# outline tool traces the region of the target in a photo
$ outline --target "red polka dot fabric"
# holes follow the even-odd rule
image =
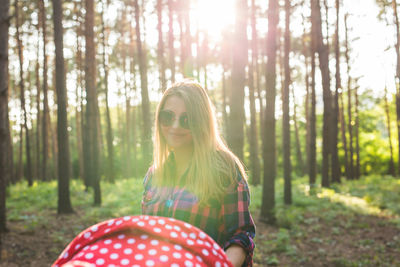
[[[137,267],[141,266],[148,267],[156,266],[185,267],[232,267],[223,250],[212,238],[196,227],[176,219],[154,216],[127,216],[103,222],[90,227],[79,234],[66,248],[51,267],[87,267],[102,266],[113,267],[122,266]]]

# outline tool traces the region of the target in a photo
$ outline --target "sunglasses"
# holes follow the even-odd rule
[[[161,110],[159,114],[159,119],[160,123],[164,126],[172,126],[175,121],[175,117],[176,117],[175,113],[169,110]],[[189,129],[189,126],[188,117],[186,113],[182,113],[179,117],[179,126],[184,129]]]

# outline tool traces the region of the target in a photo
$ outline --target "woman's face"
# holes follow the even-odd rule
[[[166,100],[162,109],[160,112],[169,115],[169,123],[163,123],[163,120],[159,118],[160,122],[161,133],[169,147],[174,150],[188,147],[193,145],[192,140],[192,136],[190,128],[186,130],[187,126],[186,107],[181,97],[175,96],[169,96]]]

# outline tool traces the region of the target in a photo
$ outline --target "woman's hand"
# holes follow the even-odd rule
[[[228,248],[225,252],[230,262],[236,267],[241,267],[246,258],[246,253],[244,249],[240,246],[235,244],[230,245]]]

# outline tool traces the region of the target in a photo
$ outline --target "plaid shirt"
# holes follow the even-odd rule
[[[253,253],[255,245],[253,239],[255,236],[255,225],[249,210],[250,198],[248,185],[239,172],[235,183],[228,186],[226,193],[222,201],[212,200],[209,206],[200,206],[198,203],[198,198],[192,193],[178,186],[172,187],[164,187],[158,188],[151,185],[153,170],[154,169],[150,168],[144,179],[144,190],[142,202],[142,210],[143,214],[157,216],[172,217],[189,223],[201,229],[210,236],[225,250],[232,244],[236,244],[242,247],[246,251],[247,255],[245,262],[242,266],[252,266],[253,262]]]

